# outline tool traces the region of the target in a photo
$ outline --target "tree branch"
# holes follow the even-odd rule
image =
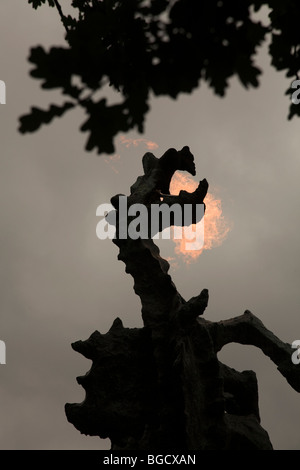
[[[62,11],[62,9],[58,1],[59,0],[54,0],[54,2],[59,14],[64,27],[67,33],[68,33],[68,29],[65,22],[65,17]]]

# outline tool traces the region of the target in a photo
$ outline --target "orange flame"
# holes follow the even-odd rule
[[[159,147],[156,143],[145,138],[141,138],[137,139],[127,138],[123,135],[122,134],[119,138],[119,142],[124,145],[125,145],[126,148],[134,147],[138,147],[140,145],[144,145],[144,148],[145,146],[147,150],[154,150],[158,148]],[[121,159],[121,155],[117,153],[114,154],[104,159],[105,162],[111,169],[113,171],[117,174],[119,173],[119,170],[117,169],[115,164]],[[114,165],[111,165],[113,161]]]
[[[104,158],[104,160],[108,165],[111,169],[113,171],[117,174],[120,172],[110,163],[112,162],[116,162],[121,159],[119,154],[114,154],[107,158]]]
[[[154,142],[144,138],[135,139],[129,138],[127,138],[123,135],[121,135],[119,139],[121,143],[125,145],[128,148],[132,146],[136,147],[141,144],[144,144],[147,149],[150,150],[154,150],[158,148],[158,144],[157,144]]]
[[[204,244],[202,248],[198,250],[186,250],[186,241],[184,237],[184,229],[182,232],[182,239],[172,239],[175,243],[175,253],[183,258],[184,261],[189,264],[197,259],[201,254],[205,250],[211,249],[222,244],[230,230],[229,225],[222,214],[221,200],[216,198],[212,193],[208,193],[204,200],[206,207],[204,218]],[[185,190],[189,192],[193,192],[198,187],[198,183],[189,176],[178,172],[176,172],[171,181],[170,188],[170,194],[179,195],[180,190]],[[193,230],[196,230],[193,224]]]

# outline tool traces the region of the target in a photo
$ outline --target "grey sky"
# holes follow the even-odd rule
[[[38,44],[46,46],[63,44],[63,29],[55,10],[44,7],[35,11],[25,2],[2,0],[0,6],[1,41],[0,46],[0,77],[7,85],[7,105],[0,105],[1,179],[1,273],[0,294],[1,304],[0,337],[7,345],[7,365],[0,365],[0,449],[75,449],[108,448],[109,443],[96,438],[82,436],[65,418],[64,403],[83,401],[84,392],[74,379],[88,371],[91,363],[72,350],[70,344],[74,341],[87,338],[95,329],[106,333],[116,316],[120,316],[127,327],[142,326],[139,298],[134,294],[132,278],[125,274],[123,262],[117,261],[117,248],[110,240],[100,241],[96,236],[96,207],[118,193],[128,194],[130,186],[142,171],[141,158],[146,151],[145,145],[127,148],[118,141],[117,149],[120,159],[107,163],[104,158],[84,151],[86,135],[77,131],[83,119],[81,112],[72,112],[36,133],[23,136],[17,133],[18,117],[28,111],[30,106],[48,107],[51,102],[60,102],[59,94],[40,90],[39,82],[29,77],[29,48]],[[239,315],[249,308],[271,330],[285,342],[300,339],[299,196],[299,120],[287,121],[289,98],[283,94],[291,82],[270,68],[268,56],[263,51],[258,59],[264,70],[259,90],[246,91],[234,79],[225,99],[216,98],[204,85],[195,93],[175,101],[163,98],[152,102],[145,135],[129,134],[131,138],[145,137],[160,146],[153,152],[157,157],[170,147],[181,148],[188,144],[195,157],[198,180],[207,178],[212,192],[222,199],[223,214],[233,227],[222,246],[204,252],[195,264],[186,265],[179,260],[179,268],[169,271],[178,289],[186,300],[208,287],[211,296],[205,317],[217,321]],[[298,426],[300,419],[300,396],[288,385],[271,361],[255,348],[233,345],[226,347],[219,357],[227,364],[240,370],[253,369],[258,375],[262,424],[276,449],[300,449]],[[173,242],[159,242],[162,256],[173,256]]]

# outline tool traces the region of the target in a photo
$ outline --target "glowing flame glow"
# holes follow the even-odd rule
[[[183,239],[173,239],[175,245],[175,253],[181,257],[188,264],[196,260],[204,250],[208,250],[221,245],[225,239],[230,229],[229,223],[226,220],[222,214],[221,200],[216,198],[212,193],[207,193],[207,194],[204,200],[206,207],[204,218],[204,244],[201,250],[186,250],[186,241],[184,238],[184,230],[182,231],[183,235]],[[177,196],[181,190],[185,190],[189,192],[193,192],[198,187],[198,183],[191,178],[191,176],[182,173],[176,172],[171,180],[170,189],[170,193]],[[195,232],[195,228],[193,225],[193,229]]]
[[[133,147],[137,147],[141,145],[142,145],[148,150],[152,151],[158,148],[159,147],[156,143],[145,138],[140,138],[136,139],[128,138],[123,135],[122,134],[119,138],[119,142],[127,148]],[[110,168],[113,171],[118,175],[120,171],[116,168],[117,164],[121,158],[121,156],[118,152],[104,159],[105,162]]]
[[[108,164],[108,165],[111,169],[113,171],[117,174],[120,172],[110,163],[112,162],[116,162],[121,159],[119,154],[114,154],[110,156],[108,158],[104,158],[105,163]]]
[[[136,147],[142,144],[149,150],[154,150],[158,148],[158,144],[155,143],[155,142],[142,138],[137,139],[127,138],[123,135],[121,135],[119,139],[121,143],[125,145],[128,148],[132,146]]]

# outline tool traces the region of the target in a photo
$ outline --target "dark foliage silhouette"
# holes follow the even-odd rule
[[[59,105],[52,105],[46,112],[34,106],[29,114],[20,117],[20,133],[35,132],[42,124],[49,123],[56,117],[77,106],[85,111],[87,118],[80,128],[81,132],[89,132],[85,150],[97,149],[99,153],[114,153],[114,137],[120,132],[126,132],[135,129],[142,134],[151,95],[177,98],[180,93],[192,93],[204,80],[217,96],[224,97],[231,77],[237,76],[245,88],[258,87],[261,70],[254,64],[258,48],[266,39],[270,39],[269,52],[272,66],[279,71],[285,70],[287,77],[297,78],[300,66],[300,32],[299,25],[300,3],[296,0],[175,0],[171,1],[161,0],[75,0],[71,2],[77,17],[65,16],[58,0],[28,0],[35,9],[44,4],[57,9],[66,32],[66,47],[53,47],[47,52],[41,45],[31,49],[29,61],[33,66],[31,76],[42,81],[42,89],[58,88],[69,100]],[[110,105],[105,98],[98,98],[95,93],[109,85],[119,96],[119,103]],[[269,7],[268,24],[263,24],[255,14],[263,7]],[[288,118],[300,114],[300,107],[291,102]],[[291,94],[293,90],[289,88],[286,93]]]

